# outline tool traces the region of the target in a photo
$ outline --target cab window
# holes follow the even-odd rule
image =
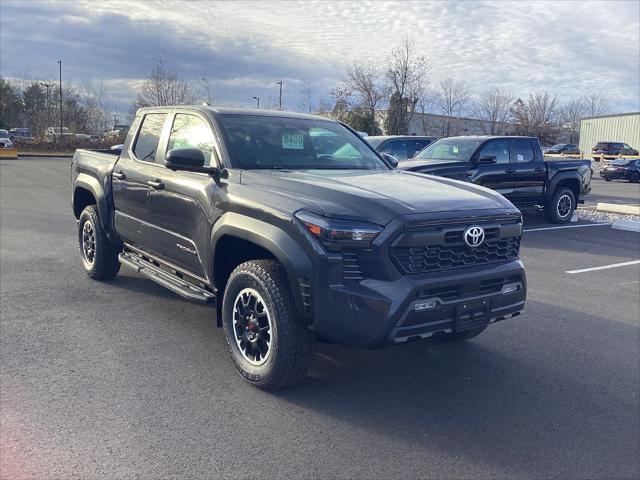
[[[134,155],[138,160],[148,162],[154,162],[158,146],[159,140],[167,114],[163,113],[152,113],[144,116],[133,150]]]
[[[408,158],[408,140],[391,140],[384,145],[381,151],[384,153],[388,153],[394,156],[399,160],[403,160]]]
[[[182,148],[197,148],[203,152],[205,159],[205,166],[211,166],[214,149],[215,142],[213,133],[209,125],[201,118],[195,115],[183,114],[177,114],[174,120],[169,139],[167,150]]]
[[[531,141],[528,139],[513,139],[513,160],[516,162],[530,162],[534,160],[535,156]]]
[[[507,140],[499,140],[497,141],[492,141],[485,145],[478,154],[478,158],[490,156],[495,156],[498,163],[509,163],[509,144]]]

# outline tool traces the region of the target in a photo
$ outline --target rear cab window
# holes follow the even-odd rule
[[[150,163],[155,162],[156,155],[161,134],[167,115],[166,113],[149,113],[144,116],[134,145],[132,150],[134,155],[137,160]]]
[[[531,162],[535,160],[535,152],[532,143],[530,139],[512,139],[512,161],[519,163],[527,162]]]

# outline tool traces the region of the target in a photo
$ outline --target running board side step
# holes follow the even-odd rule
[[[187,299],[200,302],[209,303],[215,301],[215,294],[203,288],[201,288],[160,268],[136,254],[128,251],[124,251],[119,254],[119,261],[123,264],[127,265],[146,277],[179,295]]]

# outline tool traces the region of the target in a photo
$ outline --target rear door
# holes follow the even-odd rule
[[[115,227],[118,234],[126,243],[148,251],[151,246],[152,240],[150,236],[151,214],[149,206],[149,196],[154,190],[151,182],[157,176],[158,164],[155,162],[160,141],[167,117],[167,113],[147,113],[137,118],[131,130],[133,139],[128,139],[116,164],[112,174],[113,196],[115,209],[114,218]]]
[[[203,152],[206,160],[205,165],[220,167],[219,143],[210,119],[200,112],[181,110],[170,115],[167,139],[158,158],[157,181],[161,186],[150,193],[149,200],[154,239],[154,250],[157,255],[179,267],[202,278],[206,277],[205,267],[208,247],[210,240],[210,228],[215,219],[221,215],[219,208],[222,188],[210,175],[203,173],[170,170],[163,165],[168,150],[180,148],[198,148]]]
[[[540,154],[540,150],[537,140],[533,140],[528,138],[514,138],[510,140],[511,146],[510,168],[508,170],[511,180],[513,190],[509,197],[516,204],[524,206],[538,204],[543,195],[546,177],[546,166]]]

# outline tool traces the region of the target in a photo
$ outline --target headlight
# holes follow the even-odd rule
[[[383,227],[371,223],[334,219],[321,216],[305,211],[300,211],[295,214],[296,218],[302,222],[309,232],[324,244],[329,250],[335,250],[345,247],[355,247],[366,248],[370,246],[374,238],[382,231]]]

